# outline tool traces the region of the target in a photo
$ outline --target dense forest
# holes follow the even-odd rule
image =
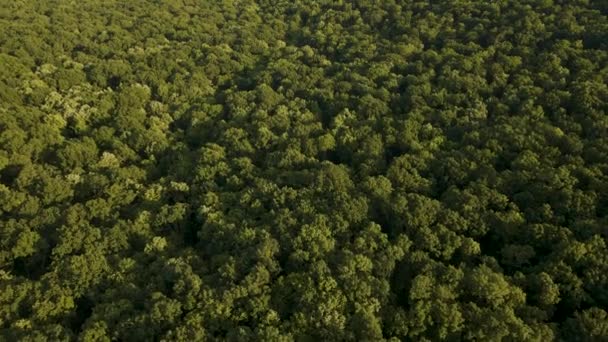
[[[0,341],[553,341],[608,341],[608,1],[598,0],[120,0],[8,0],[0,2]]]

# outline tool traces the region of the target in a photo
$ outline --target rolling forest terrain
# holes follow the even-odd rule
[[[600,0],[81,0],[0,0],[0,341],[462,341],[608,341],[608,1]]]

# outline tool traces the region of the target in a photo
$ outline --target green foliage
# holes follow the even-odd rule
[[[606,1],[469,1],[465,0],[313,1],[77,1],[3,1],[0,10],[0,341],[434,341],[438,340],[523,341],[603,341],[608,339],[608,42]]]

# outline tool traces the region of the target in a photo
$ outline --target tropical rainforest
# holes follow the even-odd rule
[[[0,341],[608,341],[608,1],[597,0],[104,0],[9,0],[0,2]]]

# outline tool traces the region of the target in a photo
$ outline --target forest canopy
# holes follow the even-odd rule
[[[351,0],[156,0],[4,1],[0,4],[0,341],[524,341],[608,341],[608,2],[597,0]]]

